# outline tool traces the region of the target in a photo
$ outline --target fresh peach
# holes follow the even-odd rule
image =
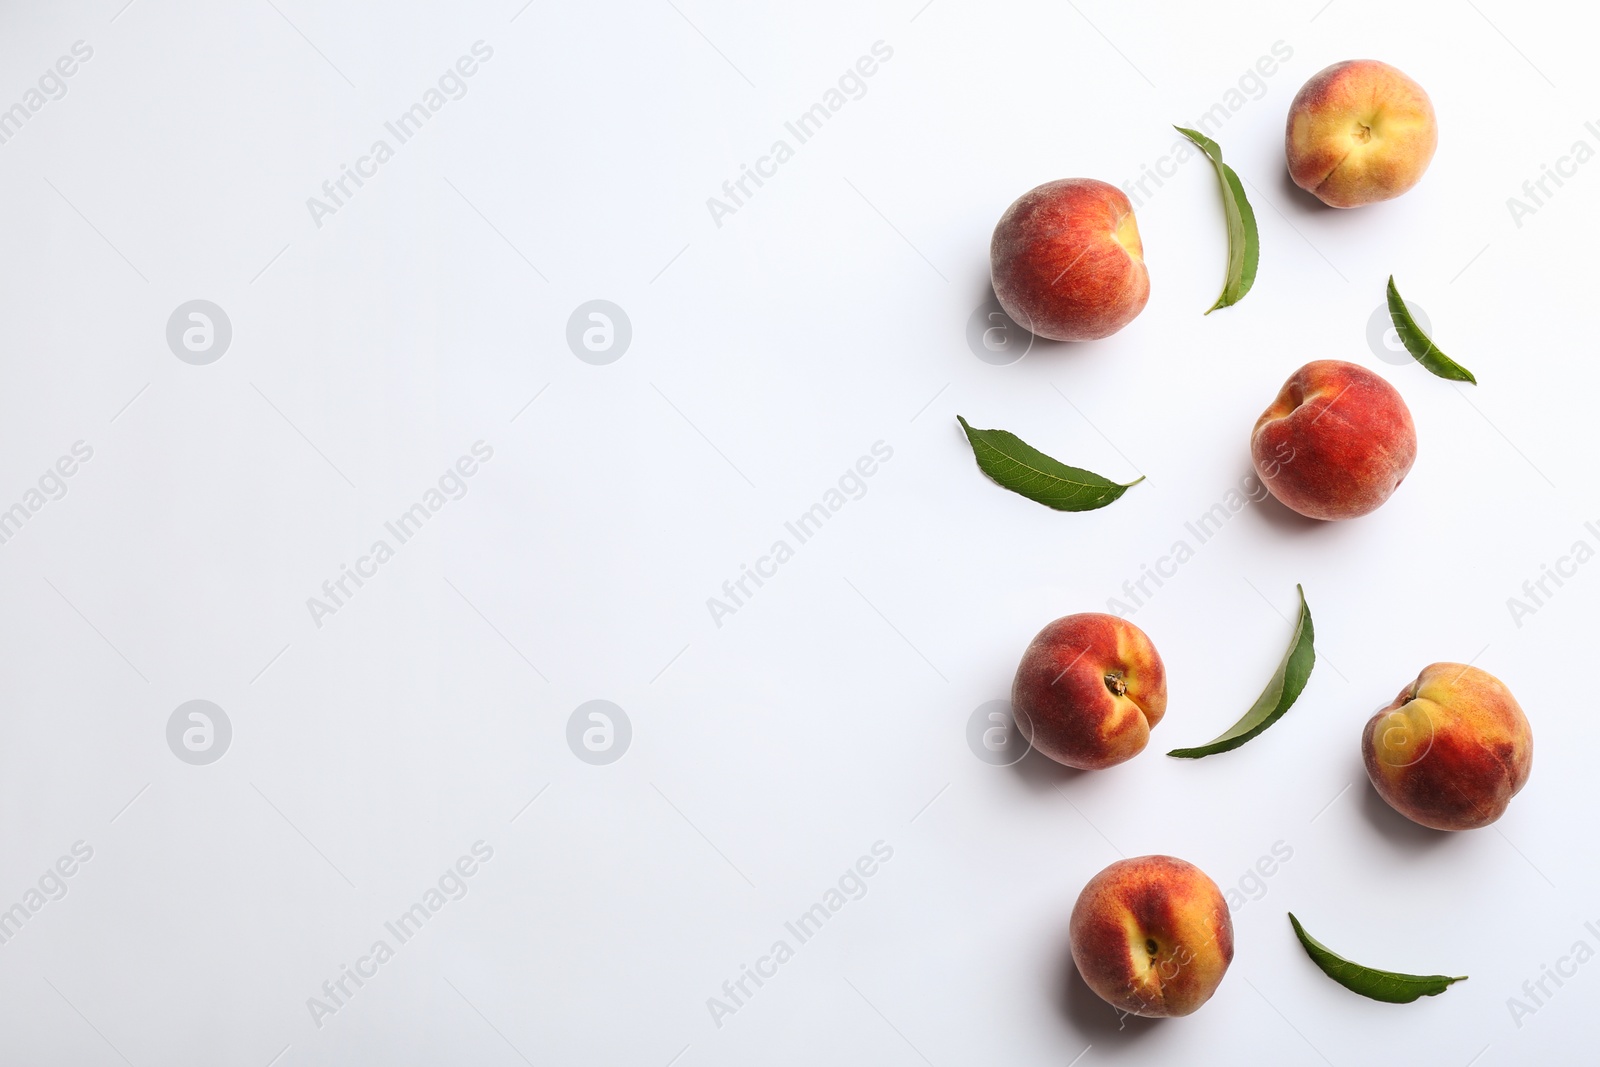
[[[1462,830],[1483,827],[1497,820],[1527,781],[1531,770],[1532,740],[1530,725],[1517,701],[1501,681],[1477,667],[1452,663],[1434,663],[1366,723],[1362,736],[1362,754],[1369,778],[1378,794],[1398,812],[1421,825],[1440,830]]]
[[[1257,473],[1274,497],[1293,510],[1312,519],[1331,520],[1357,517],[1375,510],[1389,498],[1413,466],[1417,448],[1415,430],[1409,410],[1397,390],[1380,376],[1355,364],[1323,359],[1304,365],[1289,378],[1270,407],[1261,415],[1251,434],[1251,453]]]
[[[1041,630],[1025,650],[1013,682],[1012,697],[1013,714],[1033,747],[1057,762],[1080,769],[1102,769],[1130,759],[1146,747],[1151,729],[1161,720],[1167,703],[1165,666],[1146,634],[1132,623],[1107,613],[1080,613],[1055,620]]]
[[[1437,124],[1431,101],[1421,86],[1396,68],[1376,60],[1355,60],[1333,64],[1312,77],[1298,92],[1290,107],[1286,132],[1286,151],[1289,173],[1296,184],[1332,207],[1347,208],[1395,198],[1416,185],[1428,167],[1437,146]]]
[[[998,301],[1011,318],[1040,337],[1068,341],[1093,340],[1114,334],[1139,315],[1149,297],[1149,280],[1132,206],[1124,193],[1110,184],[1092,179],[1064,179],[1040,185],[1011,204],[996,226],[991,243],[991,278]]]
[[[1193,1013],[1214,994],[1233,958],[1233,932],[1230,911],[1218,886],[1198,867],[1172,856],[1154,855],[1116,861],[1089,881],[1075,903],[1069,926],[1072,956],[1082,977],[1091,990],[1118,1010],[1146,1017],[1184,1016]]]

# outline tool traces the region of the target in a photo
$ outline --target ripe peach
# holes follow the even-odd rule
[[[1386,707],[1369,719],[1362,733],[1362,753],[1367,772],[1377,793],[1398,812],[1415,822],[1438,830],[1462,830],[1483,827],[1497,820],[1526,783],[1531,770],[1532,740],[1530,723],[1506,686],[1491,674],[1466,664],[1436,663],[1429,666]]]
[[[1437,147],[1437,125],[1431,101],[1421,86],[1396,68],[1376,60],[1355,60],[1333,64],[1312,77],[1298,92],[1290,107],[1286,131],[1286,153],[1289,172],[1296,185],[1312,193],[1329,206],[1347,208],[1394,198],[1415,186],[1427,168]]]
[[[1322,359],[1305,365],[1292,375],[1252,430],[1251,451],[1256,471],[1273,495],[1292,510],[1313,519],[1330,520],[1358,517],[1376,509],[1389,498],[1413,466],[1417,447],[1414,426],[1408,409],[1397,390],[1382,377],[1356,364]]]
[[[1093,179],[1066,179],[1046,183],[1023,195],[1008,208],[995,228],[991,245],[991,278],[998,301],[1011,318],[1040,337],[1068,341],[1092,340],[1112,335],[1138,316],[1149,298],[1149,280],[1133,210],[1125,194],[1112,185]]]
[[[1102,769],[1128,760],[1145,748],[1151,730],[1163,717],[1167,700],[1164,664],[1146,634],[1131,623],[1110,614],[1082,613],[1055,620],[1038,633],[1026,649],[1014,679],[1012,694],[1013,714],[1034,748],[1057,762],[1080,769]]]
[[[1233,932],[1230,911],[1218,886],[1195,865],[1170,856],[1154,855],[1117,861],[1095,876],[1083,889],[1072,911],[1069,930],[1073,960],[1088,987],[1120,1011],[1148,1017],[1191,1015],[1214,994],[1233,958]]]

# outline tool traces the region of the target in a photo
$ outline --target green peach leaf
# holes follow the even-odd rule
[[[1449,380],[1462,381],[1477,384],[1475,376],[1468,370],[1445,355],[1416,323],[1398,292],[1391,274],[1387,286],[1387,304],[1395,330],[1407,350],[1418,363],[1436,376]]]
[[[1441,975],[1422,976],[1374,969],[1353,962],[1338,955],[1310,936],[1292,913],[1288,913],[1294,932],[1312,961],[1335,982],[1360,995],[1386,1003],[1410,1003],[1424,996],[1436,996],[1456,982],[1466,980],[1467,976],[1452,977]]]
[[[959,415],[958,421],[966,434],[980,470],[1001,487],[1060,511],[1087,511],[1104,507],[1121,497],[1126,489],[1144,480],[1142,476],[1129,484],[1116,483],[1092,472],[1066,465],[1028,445],[1015,435],[1003,430],[973,428]]]
[[[1299,618],[1288,650],[1282,662],[1255,703],[1233,726],[1209,743],[1197,747],[1171,750],[1167,755],[1178,758],[1193,759],[1228,751],[1241,746],[1274,724],[1296,701],[1305,687],[1315,664],[1314,627],[1302,587],[1297,585],[1301,602]]]
[[[1250,291],[1256,276],[1259,258],[1259,239],[1255,215],[1236,172],[1223,161],[1221,149],[1215,141],[1196,131],[1174,126],[1177,130],[1201,148],[1214,165],[1222,187],[1229,250],[1224,287],[1216,302],[1206,313],[1235,304]]]

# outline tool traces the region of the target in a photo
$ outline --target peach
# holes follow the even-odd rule
[[[1165,666],[1146,634],[1132,623],[1109,614],[1081,613],[1054,620],[1036,635],[1025,651],[1012,684],[1012,707],[1019,726],[1034,748],[1061,764],[1080,769],[1102,769],[1131,759],[1146,747],[1150,731],[1161,719],[1167,706]]]
[[[1079,341],[1103,338],[1119,331],[1139,314],[1149,298],[1149,280],[1132,206],[1123,191],[1095,179],[1064,179],[1043,184],[1023,195],[1008,208],[996,226],[991,243],[991,278],[998,301],[1012,319],[1038,336],[1056,340]]]
[[[1398,812],[1421,825],[1440,830],[1464,830],[1486,826],[1498,819],[1530,777],[1532,751],[1531,728],[1521,708],[1505,685],[1485,670],[1454,663],[1434,663],[1366,723],[1362,736],[1362,757],[1376,792]]]
[[[1290,107],[1286,131],[1286,151],[1289,173],[1295,183],[1331,207],[1346,208],[1396,198],[1417,184],[1430,163],[1437,145],[1437,124],[1431,101],[1421,86],[1396,68],[1376,60],[1355,60],[1333,64],[1313,76],[1298,92]]]
[[[1213,996],[1233,958],[1233,932],[1230,911],[1218,886],[1198,867],[1172,856],[1154,855],[1117,861],[1096,875],[1083,889],[1072,911],[1069,930],[1073,960],[1088,987],[1119,1011],[1149,1017],[1185,1016],[1192,1013]]]
[[[1304,365],[1289,378],[1270,407],[1261,415],[1251,434],[1251,453],[1258,476],[1278,500],[1301,515],[1320,520],[1346,519],[1368,514],[1386,501],[1409,472],[1416,458],[1416,435],[1410,412],[1397,390],[1380,376],[1355,364],[1323,359]]]

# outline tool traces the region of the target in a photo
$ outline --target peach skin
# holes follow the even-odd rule
[[[1057,619],[1045,627],[1028,646],[1019,665],[1012,688],[1013,711],[1019,726],[1034,748],[1055,761],[1079,769],[1102,769],[1131,759],[1146,747],[1151,729],[1162,719],[1167,701],[1165,669],[1160,657],[1144,632],[1131,623],[1110,614],[1084,613]]]
[[[1149,280],[1132,206],[1124,193],[1111,185],[1094,179],[1063,179],[1038,186],[1010,205],[996,226],[991,243],[991,281],[998,301],[1012,319],[1038,336],[1063,341],[1093,340],[1115,334],[1141,312],[1149,297]]]
[[[1261,415],[1251,434],[1251,453],[1257,473],[1275,498],[1299,514],[1318,520],[1346,519],[1368,514],[1384,503],[1410,471],[1416,456],[1417,443],[1411,415],[1399,393],[1385,379],[1359,365],[1323,359],[1304,365],[1289,378],[1270,407]]]
[[[1525,786],[1531,770],[1532,740],[1530,723],[1506,686],[1491,674],[1472,666],[1437,662],[1429,666],[1386,707],[1370,718],[1362,733],[1362,758],[1376,792],[1393,808],[1416,823],[1438,830],[1465,830],[1490,825],[1504,813],[1511,799]]]
[[[1398,197],[1415,185],[1426,170],[1437,147],[1437,125],[1432,103],[1422,87],[1396,68],[1375,60],[1352,60],[1331,65],[1312,77],[1298,92],[1289,110],[1285,139],[1288,168],[1293,181],[1331,207],[1348,208]]]
[[[1217,885],[1195,865],[1170,856],[1155,855],[1117,861],[1098,874],[1083,889],[1073,909],[1069,925],[1072,957],[1087,986],[1119,1011],[1149,1017],[1187,1016],[1213,996],[1233,958],[1233,932],[1230,911]]]

